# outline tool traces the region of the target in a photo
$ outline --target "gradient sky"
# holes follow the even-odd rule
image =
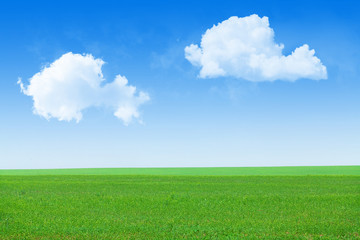
[[[0,10],[0,168],[142,167],[205,166],[271,166],[314,165],[360,165],[360,4],[356,1],[252,1],[51,1],[21,2],[17,1],[1,2]],[[268,17],[275,34],[275,42],[285,44],[284,54],[290,54],[297,47],[306,44],[316,51],[316,55],[327,68],[328,79],[316,81],[308,79],[300,79],[294,82],[282,81],[256,83],[230,77],[198,78],[199,70],[184,58],[184,48],[192,43],[198,44],[206,30],[232,16],[244,17],[253,14]],[[46,65],[54,61],[67,52],[88,53],[107,62],[103,67],[103,75],[110,83],[118,73],[127,77],[130,84],[148,93],[151,100],[139,107],[142,123],[135,121],[126,126],[107,109],[89,108],[83,112],[83,118],[79,123],[45,119],[33,113],[32,98],[21,93],[17,81],[20,76],[24,83]]]

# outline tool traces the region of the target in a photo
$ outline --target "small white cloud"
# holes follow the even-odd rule
[[[255,14],[250,16],[241,18],[237,17],[232,17],[207,30],[202,37],[200,46],[192,44],[185,48],[185,58],[194,65],[201,68],[199,77],[203,78],[212,77],[229,76],[243,79],[255,82],[281,80],[294,81],[300,78],[306,78],[316,80],[327,79],[327,72],[326,68],[316,56],[314,50],[310,50],[308,45],[305,44],[295,49],[291,55],[285,56],[282,53],[284,46],[275,43],[273,29],[269,27],[269,22],[267,17],[260,17]]]
[[[33,98],[33,102],[34,113],[44,117],[47,119],[54,118],[67,121],[76,120],[78,123],[82,118],[82,111],[87,108],[94,106],[103,106],[112,108],[114,111],[114,115],[123,121],[126,126],[132,119],[139,117],[138,107],[150,99],[147,93],[141,91],[137,94],[136,87],[128,85],[128,80],[123,76],[118,75],[113,82],[103,85],[104,80],[102,70],[103,60],[94,58],[91,54],[84,55],[76,54],[70,52],[63,55],[58,59],[34,75],[29,81],[29,85],[26,88],[20,78],[18,82],[23,93]]]

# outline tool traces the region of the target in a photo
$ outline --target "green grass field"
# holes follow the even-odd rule
[[[55,170],[0,170],[0,239],[184,239],[238,239],[242,238],[255,239],[360,239],[360,166],[351,167],[305,167],[271,168],[217,168],[161,169],[77,169]]]
[[[202,176],[206,175],[229,176],[252,175],[331,175],[360,175],[360,166],[302,166],[300,167],[224,167],[202,168],[91,168],[69,169],[54,169],[8,170],[0,170],[0,175],[185,175]]]

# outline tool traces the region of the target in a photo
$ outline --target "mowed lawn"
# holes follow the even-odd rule
[[[271,173],[267,176],[265,172],[257,176],[248,175],[228,176],[183,176],[178,172],[177,176],[145,175],[118,175],[14,175],[5,175],[7,171],[0,171],[0,239],[183,239],[235,239],[246,238],[255,239],[259,238],[270,239],[360,239],[360,167],[354,167],[347,175],[337,175],[333,168],[327,175],[306,175],[299,167],[300,174],[276,176]],[[203,174],[205,170],[201,169],[199,175]],[[228,169],[231,173],[235,169]]]

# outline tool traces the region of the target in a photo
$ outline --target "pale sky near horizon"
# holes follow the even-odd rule
[[[0,169],[105,167],[164,167],[265,166],[341,165],[360,165],[360,16],[360,3],[353,1],[268,1],[69,1],[11,1],[0,6],[0,108],[2,112],[0,120]]]

